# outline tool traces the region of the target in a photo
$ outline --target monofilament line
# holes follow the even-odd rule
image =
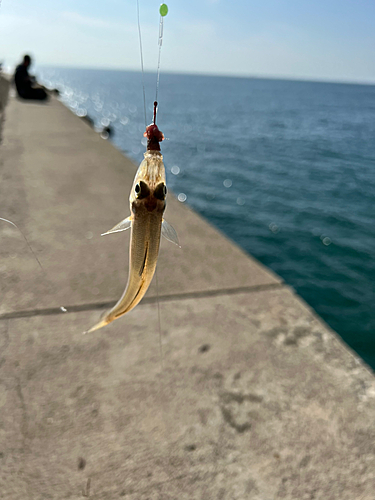
[[[137,0],[137,9],[138,29],[139,36],[140,50],[141,63],[142,77],[143,97],[144,110],[145,126],[146,128],[147,126],[146,103],[145,91],[144,76],[143,52],[142,47],[141,29],[140,24],[139,1],[139,0]]]
[[[160,76],[160,68],[161,52],[163,37],[163,17],[164,16],[160,15],[159,32],[159,36],[158,43],[159,47],[158,60],[157,74],[156,89],[156,96],[155,101],[158,101],[158,92]]]
[[[162,371],[164,368],[164,362],[163,355],[162,340],[161,319],[160,307],[159,296],[158,274],[156,268],[155,273],[156,284],[157,298],[158,318],[159,332],[159,344],[161,360],[161,365]]]
[[[45,272],[44,269],[35,253],[34,252],[29,242],[24,234],[21,230],[16,224],[9,220],[0,217],[0,220],[8,223],[15,227],[20,233],[23,237],[29,249],[33,255],[40,267],[43,272]]]

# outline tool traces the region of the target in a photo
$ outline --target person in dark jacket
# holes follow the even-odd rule
[[[31,58],[29,55],[25,55],[21,64],[17,66],[14,77],[15,84],[18,95],[23,99],[46,100],[48,95],[43,87],[38,85],[34,77],[30,76],[28,72],[28,69],[31,64]]]

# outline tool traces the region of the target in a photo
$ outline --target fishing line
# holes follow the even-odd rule
[[[159,298],[159,294],[158,273],[156,268],[155,273],[156,286],[157,300],[158,315],[159,335],[159,345],[161,360],[161,367],[163,371],[164,369],[164,360],[163,356],[162,337],[161,318],[160,305]]]
[[[15,227],[21,234],[23,237],[29,249],[38,263],[42,271],[45,273],[45,271],[38,258],[32,248],[29,242],[24,234],[21,230],[16,224],[9,220],[0,217],[0,220],[8,223]]]
[[[140,52],[141,61],[142,79],[143,95],[144,113],[145,123],[145,127],[147,127],[146,105],[145,87],[144,80],[144,71],[143,56],[142,43],[141,32],[140,21],[139,4],[139,0],[137,0],[137,9],[138,29],[139,36]]]
[[[168,12],[168,8],[166,4],[161,4],[159,10],[160,16],[158,46],[159,44],[158,62],[156,88],[156,98],[154,104],[154,117],[153,122],[155,125],[156,119],[156,115],[158,92],[160,76],[160,69],[161,51],[163,36],[163,18]],[[142,76],[143,96],[144,105],[145,125],[147,129],[146,101],[144,79],[144,72],[143,55],[140,23],[139,0],[137,0],[137,10],[138,28],[140,49]],[[158,313],[159,339],[159,345],[162,371],[164,368],[164,364],[162,344],[161,316],[160,309],[159,294],[158,275],[157,270],[155,270],[156,289]]]
[[[159,44],[158,61],[157,73],[156,90],[156,96],[154,104],[154,112],[153,123],[156,124],[156,114],[158,102],[158,93],[160,74],[160,67],[161,51],[163,36],[163,20],[164,16],[168,14],[168,8],[166,4],[161,4],[159,10],[160,16],[158,46]],[[162,345],[161,315],[160,313],[159,290],[157,268],[155,273],[156,281],[157,301],[158,311],[159,333],[159,345],[160,351],[162,372],[164,369],[164,363]]]
[[[159,31],[158,43],[159,47],[158,56],[157,77],[156,84],[156,96],[155,101],[158,101],[158,94],[160,75],[160,69],[161,53],[163,38],[164,18],[167,14],[168,12],[168,8],[166,4],[162,4],[159,10],[160,14]]]
[[[158,43],[159,47],[158,56],[157,77],[156,82],[156,94],[155,101],[159,100],[158,99],[158,92],[160,77],[160,67],[161,53],[163,34],[163,18],[160,14],[159,30],[159,34]]]

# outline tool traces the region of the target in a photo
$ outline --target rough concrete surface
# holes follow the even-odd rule
[[[8,312],[113,301],[121,294],[127,279],[129,233],[123,233],[100,237],[101,234],[129,215],[129,194],[136,167],[108,142],[104,141],[83,121],[76,117],[58,101],[54,100],[47,104],[28,103],[12,100],[7,112],[0,164],[1,216],[12,220],[24,230],[46,272],[41,273],[37,263],[18,232],[4,223],[0,226],[1,240],[7,244],[0,247],[0,286],[3,299],[0,305],[0,315]],[[159,260],[159,294],[163,295],[255,286],[280,283],[280,279],[247,256],[194,213],[190,211],[173,197],[169,195],[165,218],[177,229],[182,249],[163,240]],[[155,296],[155,287],[151,286],[148,296]]]
[[[47,106],[27,104],[12,100],[6,109],[5,154],[1,156],[2,193],[0,210],[15,210],[9,217],[18,217],[47,271],[44,277],[16,234],[2,228],[0,256],[3,316],[0,322],[0,498],[15,500],[91,498],[141,500],[213,499],[222,500],[375,500],[375,380],[372,374],[286,285],[232,244],[191,211],[172,199],[169,204],[169,216],[186,248],[182,253],[171,245],[162,245],[159,270],[160,322],[154,289],[135,310],[103,329],[86,336],[81,334],[99,318],[100,304],[118,298],[126,281],[127,237],[85,238],[85,230],[98,234],[126,215],[128,190],[136,167],[55,100]],[[59,305],[71,304],[67,313],[57,313]],[[11,186],[4,189],[4,174]]]
[[[0,73],[0,142],[1,144],[2,136],[2,126],[4,117],[4,113],[8,97],[9,91],[9,81],[5,77],[1,75],[1,70]]]

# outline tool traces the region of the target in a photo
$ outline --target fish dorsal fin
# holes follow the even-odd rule
[[[175,244],[180,248],[181,248],[176,231],[175,230],[167,221],[163,219],[161,233],[164,238],[171,242]]]
[[[108,231],[102,234],[101,236],[107,235],[113,233],[121,232],[126,230],[130,228],[132,223],[132,221],[131,216],[130,216],[123,220]]]

